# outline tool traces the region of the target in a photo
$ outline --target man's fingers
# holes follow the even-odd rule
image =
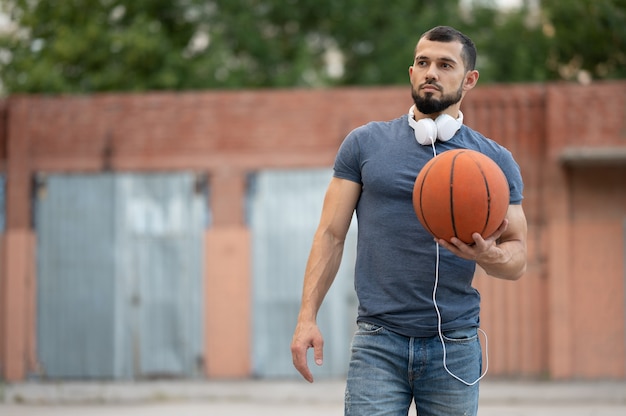
[[[292,346],[292,358],[294,366],[301,375],[308,381],[312,383],[313,381],[313,377],[308,367],[307,360],[307,348],[301,348],[297,346]]]
[[[292,359],[294,366],[305,379],[310,382],[314,381],[313,376],[308,366],[307,354],[309,349],[313,347],[313,355],[316,365],[321,366],[323,363],[323,346],[324,342],[321,334],[316,325],[309,326],[305,325],[298,325],[291,345]]]
[[[313,348],[314,352],[314,358],[316,365],[321,366],[323,363],[323,340],[317,339],[310,344],[305,346],[297,343],[292,344],[292,358],[294,366],[303,377],[308,381],[312,383],[314,380],[313,376],[308,366],[307,357],[308,348]]]
[[[316,365],[321,366],[323,363],[323,341],[313,345],[314,351],[314,358]]]

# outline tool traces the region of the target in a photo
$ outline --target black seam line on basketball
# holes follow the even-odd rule
[[[478,168],[483,178],[484,183],[487,195],[487,210],[483,228],[480,234],[482,236],[486,229],[489,222],[491,212],[491,193],[488,181],[484,171],[481,165],[476,160],[472,158],[472,159]]]
[[[455,218],[454,207],[453,182],[454,184],[454,170],[457,157],[466,152],[461,151],[454,155],[451,165],[450,173],[449,192],[450,208],[451,220],[452,230],[455,237],[459,238],[458,234],[457,234]]]
[[[424,226],[430,234],[434,235],[432,228],[428,225],[428,221],[423,210],[422,205],[423,195],[423,191],[424,185],[426,182],[427,177],[434,164],[431,164],[428,168],[424,174],[424,176],[422,182],[420,186],[420,196],[419,207],[421,215],[422,220],[423,218],[424,225],[423,223]]]

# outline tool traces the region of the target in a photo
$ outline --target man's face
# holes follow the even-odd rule
[[[466,73],[461,54],[463,45],[459,42],[438,42],[421,39],[416,48],[414,63],[409,69],[410,79],[412,86],[412,95],[417,109],[424,114],[440,113],[450,106],[459,102],[464,94],[466,83]]]

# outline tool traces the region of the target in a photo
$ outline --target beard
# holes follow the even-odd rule
[[[412,87],[412,95],[416,108],[423,114],[431,114],[440,113],[449,107],[459,102],[462,97],[463,85],[462,83],[457,91],[449,94],[445,94],[439,99],[434,98],[431,92],[426,93],[424,96],[420,96],[416,89]]]

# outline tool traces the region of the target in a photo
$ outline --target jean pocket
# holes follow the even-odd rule
[[[446,331],[443,334],[443,338],[448,342],[462,343],[465,342],[471,342],[475,341],[478,337],[478,331],[476,327],[472,327],[470,328],[465,328]]]
[[[381,333],[384,329],[385,328],[379,325],[373,324],[366,322],[360,321],[358,322],[357,323],[357,328],[356,335],[375,335]]]

